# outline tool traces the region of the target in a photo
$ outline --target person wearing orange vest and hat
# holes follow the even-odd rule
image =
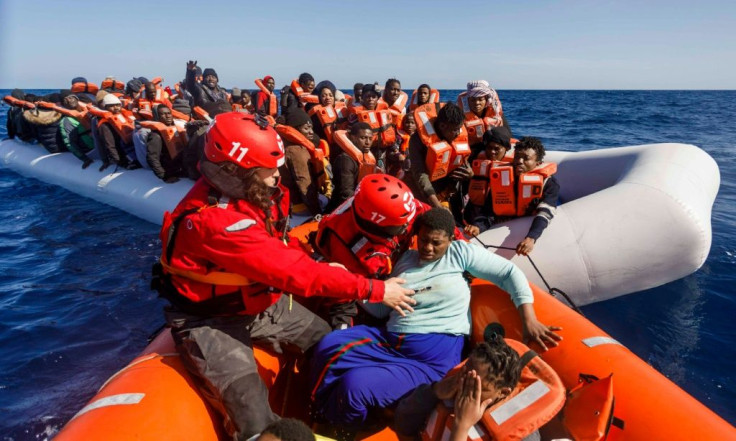
[[[513,163],[495,163],[490,160],[474,160],[474,174],[468,190],[469,201],[463,215],[466,222],[465,232],[470,235],[478,235],[497,223],[516,217],[533,215],[534,219],[525,238],[516,247],[516,254],[527,255],[533,250],[535,244],[554,217],[559,198],[560,184],[553,175],[557,169],[556,163],[544,163],[545,149],[541,141],[534,137],[524,137],[515,145]],[[507,132],[497,131],[488,131],[484,136],[487,145],[500,144],[509,147]],[[492,151],[487,150],[487,155],[492,155]]]
[[[158,105],[155,110],[157,121],[144,121],[140,123],[143,127],[151,129],[146,140],[146,153],[145,162],[157,177],[167,183],[174,183],[184,176],[182,160],[184,150],[187,146],[187,138],[183,123],[179,126],[176,125],[170,109],[163,105]]]
[[[275,100],[275,96],[273,92],[275,88],[275,81],[273,77],[269,75],[265,75],[260,81],[262,85],[268,92],[262,90],[258,90],[255,95],[255,102],[254,106],[255,112],[264,116],[269,115],[276,117],[276,103],[272,103],[272,100]]]
[[[290,85],[284,86],[281,90],[281,97],[280,101],[281,105],[281,114],[285,115],[295,108],[305,108],[306,103],[305,98],[313,92],[315,88],[315,82],[314,78],[311,74],[304,72],[295,80]],[[264,77],[264,83],[267,81]]]
[[[200,164],[202,176],[172,212],[164,215],[161,232],[162,256],[154,271],[153,287],[171,303],[164,312],[183,362],[215,410],[222,414],[227,432],[233,439],[246,440],[279,418],[269,407],[267,388],[259,376],[252,345],[260,346],[279,354],[303,354],[331,330],[327,324],[291,298],[291,294],[307,297],[321,296],[378,302],[403,313],[411,310],[413,291],[401,287],[401,279],[377,280],[355,275],[342,267],[312,260],[296,239],[288,237],[288,190],[281,186],[278,168],[284,162],[284,148],[281,139],[265,118],[236,112],[217,115],[206,133],[204,156]]]

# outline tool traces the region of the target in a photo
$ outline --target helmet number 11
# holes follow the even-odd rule
[[[248,151],[248,147],[241,147],[241,143],[239,142],[232,142],[233,147],[231,151],[229,152],[229,156],[234,158],[237,151],[240,150],[240,153],[236,159],[236,161],[241,162]]]

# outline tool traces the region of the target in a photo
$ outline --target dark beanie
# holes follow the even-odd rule
[[[145,77],[142,76],[137,78],[142,84],[144,84],[150,81]]]
[[[288,112],[286,116],[286,124],[291,127],[297,128],[309,122],[310,118],[306,112],[301,108],[296,108]]]
[[[73,85],[76,83],[87,83],[87,82],[86,78],[82,77],[76,77],[71,80],[71,84]]]
[[[308,73],[304,72],[306,73],[299,74],[301,75],[298,77],[298,81],[301,85],[310,81],[314,81],[314,79],[312,75]]]
[[[187,115],[191,115],[191,111],[192,111],[188,101],[184,99],[175,99],[172,104],[173,109],[178,111]]]
[[[328,80],[324,80],[324,81],[319,82],[315,88],[313,93],[318,96],[321,94],[322,90],[326,88],[330,90],[332,90],[331,91],[334,97],[336,91],[336,87],[332,82]]]
[[[203,72],[203,77],[207,77],[208,75],[212,75],[216,77],[219,81],[219,78],[216,72],[213,68],[205,68]]]
[[[141,91],[143,84],[139,79],[135,78],[134,78],[129,81],[128,81],[126,85],[125,94],[131,96]]]
[[[495,143],[504,146],[507,150],[511,148],[510,138],[511,136],[509,131],[504,127],[493,127],[492,129],[485,132],[482,139],[483,144],[487,146],[491,143]]]
[[[362,88],[362,94],[364,95],[368,93],[373,93],[377,96],[380,97],[381,95],[378,91],[375,84],[365,84]]]

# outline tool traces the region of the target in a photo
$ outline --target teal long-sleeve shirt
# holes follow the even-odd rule
[[[469,306],[470,300],[470,289],[462,273],[467,271],[474,276],[494,283],[510,294],[512,300],[516,307],[526,303],[533,303],[533,295],[526,278],[523,273],[516,265],[478,245],[460,241],[452,241],[444,256],[437,261],[426,263],[420,262],[418,251],[408,250],[398,261],[392,273],[392,277],[400,277],[407,281],[405,286],[416,291],[426,289],[413,296],[417,303],[414,307],[414,312],[402,317],[395,311],[381,304],[361,304],[367,311],[378,317],[388,317],[387,331],[397,333],[441,333],[457,335],[466,335],[470,333],[471,321]]]

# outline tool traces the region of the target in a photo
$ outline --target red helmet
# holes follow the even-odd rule
[[[206,132],[204,153],[207,160],[216,163],[227,161],[235,163],[244,168],[262,167],[267,168],[275,168],[284,164],[284,147],[281,139],[274,129],[267,124],[266,120],[259,117],[238,112],[229,112],[217,115]]]
[[[353,207],[359,217],[380,227],[397,227],[407,225],[414,217],[416,213],[416,205],[413,195],[405,183],[397,178],[386,174],[372,174],[364,177],[359,184],[354,195]]]

